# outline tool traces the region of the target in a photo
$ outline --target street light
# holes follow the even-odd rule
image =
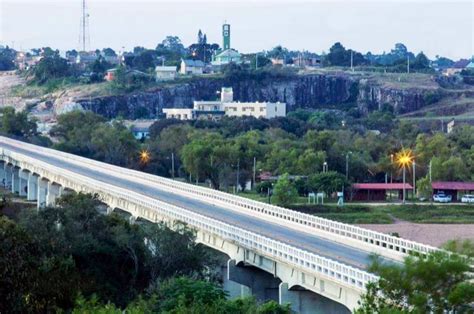
[[[405,185],[406,179],[406,168],[411,164],[412,164],[414,158],[410,149],[403,149],[403,150],[397,153],[396,158],[397,163],[402,170],[403,172],[403,203],[405,203],[406,197],[406,189]]]
[[[323,164],[323,173],[326,173],[328,170],[328,163],[325,161]]]
[[[140,162],[143,164],[147,164],[149,162],[150,158],[150,153],[146,150],[142,150],[140,153]]]

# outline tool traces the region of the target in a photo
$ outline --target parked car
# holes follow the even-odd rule
[[[452,201],[452,197],[451,195],[447,195],[443,193],[440,193],[433,195],[433,200],[434,202],[447,203]]]
[[[464,203],[474,203],[474,195],[464,195],[463,197],[462,195],[461,202]]]

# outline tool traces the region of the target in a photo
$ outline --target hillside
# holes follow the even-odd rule
[[[470,118],[474,111],[474,86],[462,85],[456,89],[442,87],[434,75],[361,72],[349,72],[336,69],[319,69],[297,73],[272,73],[235,75],[212,75],[181,79],[171,83],[157,83],[145,89],[126,93],[112,89],[109,82],[94,84],[70,84],[51,91],[41,87],[25,85],[24,81],[15,74],[0,75],[0,79],[8,81],[2,84],[1,96],[4,105],[13,105],[20,109],[26,108],[42,119],[49,119],[60,113],[76,108],[88,109],[110,118],[120,115],[126,118],[156,117],[163,107],[191,107],[193,100],[200,99],[207,100],[216,98],[216,92],[223,86],[231,86],[234,90],[234,98],[239,101],[278,101],[287,103],[288,110],[303,109],[319,109],[328,108],[346,110],[356,108],[365,113],[382,108],[386,104],[392,106],[395,113],[405,119],[420,118],[433,118],[450,116]]]

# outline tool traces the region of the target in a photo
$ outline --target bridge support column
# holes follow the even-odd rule
[[[290,290],[288,283],[281,282],[279,286],[279,302],[281,305],[289,303],[292,311],[302,314],[325,313],[349,314],[352,312],[341,304],[338,303],[299,286],[293,287]]]
[[[12,165],[10,165],[7,163],[5,163],[4,168],[5,174],[5,178],[4,187],[7,189],[11,189],[12,179]]]
[[[37,187],[38,185],[37,203],[38,209],[42,208],[46,206],[47,195],[48,191],[48,182],[47,180],[43,178],[40,178],[39,177]]]
[[[30,172],[28,177],[27,186],[27,200],[32,201],[34,201],[38,199],[38,181],[39,177]]]
[[[227,264],[227,270],[228,280],[232,281],[244,286],[248,287],[248,289],[243,288],[241,291],[243,293],[239,296],[246,296],[250,294],[254,296],[260,302],[271,300],[278,301],[279,288],[280,280],[272,275],[264,271],[252,266],[236,266],[236,260],[230,259]]]
[[[56,202],[56,199],[61,196],[60,195],[61,186],[57,184],[50,182],[48,184],[46,199],[46,206],[54,206]]]
[[[19,193],[20,187],[20,180],[19,173],[20,169],[16,167],[12,167],[12,180],[11,189],[12,193]]]
[[[4,161],[0,161],[0,184],[3,186],[5,186],[6,176],[6,170],[5,172],[6,163]]]
[[[24,170],[20,170],[19,173],[19,195],[25,197],[27,196],[28,188],[29,171]]]

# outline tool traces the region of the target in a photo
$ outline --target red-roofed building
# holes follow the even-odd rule
[[[432,183],[433,194],[442,193],[447,195],[451,195],[453,201],[458,200],[458,193],[469,193],[474,191],[474,182],[454,182],[440,181],[436,181]]]
[[[354,183],[351,188],[351,193],[348,194],[348,199],[352,201],[382,201],[386,200],[387,195],[387,191],[397,191],[399,200],[403,198],[403,187],[405,186],[406,194],[414,189],[410,184],[406,183],[405,184],[401,183]]]

